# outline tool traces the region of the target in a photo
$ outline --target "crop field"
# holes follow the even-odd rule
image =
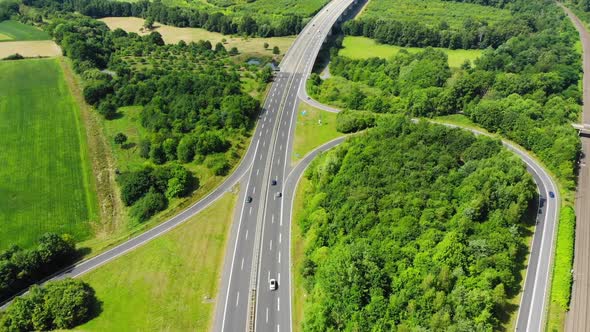
[[[157,23],[155,31],[159,32],[167,44],[175,44],[182,40],[186,42],[205,40],[209,40],[213,45],[225,39],[225,48],[229,50],[232,47],[237,47],[240,53],[256,56],[272,56],[272,48],[277,45],[282,55],[285,53],[296,37],[247,38],[227,36],[217,33],[197,28],[181,28],[164,25]],[[128,17],[108,17],[100,20],[107,24],[111,30],[120,28],[128,32],[135,32],[142,35],[150,33],[140,31],[144,24],[144,20],[140,18]],[[269,45],[268,49],[263,48],[266,41]]]
[[[400,21],[417,21],[428,25],[435,26],[444,21],[454,28],[461,27],[466,18],[485,20],[491,24],[510,17],[511,15],[509,10],[467,3],[436,0],[371,0],[361,15],[364,18],[393,19]]]
[[[10,55],[17,53],[25,57],[53,57],[62,55],[62,52],[59,46],[52,40],[43,40],[39,41],[6,41],[0,43],[0,60]]]
[[[63,72],[57,59],[0,61],[0,71],[2,75],[0,82],[0,163],[0,236],[0,251],[14,244],[26,247],[35,242],[40,235],[46,232],[69,233],[79,240],[87,238],[90,234],[89,221],[96,218],[97,206],[87,153],[84,131],[80,124],[79,109],[66,85]]]
[[[21,23],[17,21],[8,20],[0,22],[0,41],[27,41],[42,40],[46,40],[50,39],[49,34],[35,27]]]
[[[339,52],[340,55],[355,59],[364,59],[372,57],[377,57],[386,59],[396,55],[400,50],[405,50],[411,53],[416,53],[424,49],[421,48],[407,47],[402,47],[391,45],[379,44],[374,40],[366,37],[346,36],[343,42],[343,48]],[[473,61],[482,55],[483,50],[464,50],[460,49],[456,50],[438,48],[447,54],[449,61],[449,66],[452,68],[458,68],[467,60]]]
[[[168,233],[86,275],[82,279],[87,282],[95,289],[98,299],[103,302],[101,314],[78,329],[84,331],[208,331],[214,311],[225,250],[227,235],[231,226],[236,195],[228,193],[209,207],[182,225]]]

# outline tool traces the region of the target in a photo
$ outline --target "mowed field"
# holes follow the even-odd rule
[[[362,18],[388,19],[392,19],[400,21],[414,21],[426,24],[432,26],[436,26],[443,21],[447,23],[454,28],[459,28],[467,18],[484,20],[492,24],[504,19],[508,18],[512,15],[509,10],[492,7],[466,3],[448,1],[434,0],[371,0],[361,14]]]
[[[405,50],[411,53],[416,53],[423,50],[423,48],[406,47],[402,47],[391,45],[379,44],[374,40],[366,37],[346,36],[343,42],[343,47],[339,52],[340,55],[355,59],[364,59],[374,57],[384,58],[387,59],[394,56],[402,50]],[[442,48],[436,48],[443,51],[447,54],[449,61],[449,66],[453,68],[458,68],[467,60],[473,61],[482,55],[483,50],[454,50]]]
[[[295,37],[248,38],[229,36],[197,28],[181,28],[164,25],[157,22],[155,31],[160,33],[167,44],[175,44],[182,40],[186,42],[204,40],[208,40],[214,45],[226,38],[225,48],[229,50],[232,47],[237,47],[239,52],[255,56],[272,56],[272,50],[274,46],[278,46],[282,55],[285,53],[295,39]],[[100,20],[106,23],[111,30],[120,28],[128,32],[135,32],[141,35],[150,34],[149,30],[144,32],[140,31],[144,23],[144,19],[131,17],[108,17]],[[263,48],[266,41],[269,45],[268,49]]]
[[[0,41],[21,41],[44,40],[49,40],[50,38],[48,33],[35,27],[15,21],[9,20],[4,21],[0,22]]]
[[[65,83],[62,70],[57,59],[39,59],[35,60],[4,61],[0,62],[0,128],[0,195],[0,251],[14,244],[26,247],[35,242],[40,235],[46,232],[69,233],[79,240],[87,238],[91,233],[89,221],[96,218],[97,207],[83,129],[80,124],[79,109]]]
[[[209,331],[217,299],[218,288],[227,240],[227,235],[231,227],[237,195],[233,193],[227,193],[220,199],[182,225],[168,233],[82,277],[87,282],[95,289],[98,298],[102,303],[102,313],[96,318],[77,329],[84,331]]]

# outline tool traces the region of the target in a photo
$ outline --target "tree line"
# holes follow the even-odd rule
[[[47,233],[40,237],[36,246],[30,249],[23,249],[17,246],[13,246],[6,250],[0,252],[0,301],[5,300],[25,289],[29,286],[38,282],[72,263],[76,258],[77,255],[73,238],[66,235],[62,236],[52,233]]]
[[[507,299],[520,291],[520,271],[525,264],[524,225],[522,220],[529,203],[535,195],[535,186],[521,161],[503,148],[498,140],[475,136],[468,132],[425,123],[415,124],[403,116],[386,116],[364,134],[352,137],[340,146],[316,159],[306,173],[312,187],[306,195],[303,214],[298,222],[305,236],[304,259],[300,270],[307,293],[303,330],[308,331],[349,330],[436,330],[487,331],[501,328],[501,318],[510,310]]]
[[[119,17],[139,17],[152,19],[161,23],[179,27],[203,28],[209,31],[225,34],[236,34],[265,37],[295,35],[301,31],[305,23],[303,17],[296,15],[282,15],[278,16],[258,14],[253,15],[247,14],[241,15],[224,13],[220,11],[214,11],[187,7],[167,6],[160,0],[151,1],[143,0],[136,2],[128,2],[104,0],[22,0],[25,5],[42,8],[50,12],[60,11],[65,12],[77,12],[95,18],[114,16]]]
[[[343,25],[344,34],[355,36],[364,36],[374,39],[383,44],[417,47],[425,47],[429,46],[453,49],[484,49],[488,47],[496,48],[510,38],[515,36],[526,35],[534,31],[535,27],[525,18],[515,17],[507,19],[492,25],[485,21],[479,21],[469,18],[464,21],[461,29],[453,29],[447,23],[443,22],[437,26],[431,26],[415,21],[400,21],[392,19],[384,19],[364,18],[361,15],[361,19],[350,20]]]

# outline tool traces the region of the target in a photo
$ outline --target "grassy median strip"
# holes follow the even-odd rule
[[[548,322],[547,331],[559,331],[563,329],[563,324],[565,313],[569,310],[569,306],[571,295],[571,289],[573,280],[571,270],[573,265],[575,234],[575,226],[576,218],[574,210],[571,206],[566,206],[561,209],[557,234],[555,253],[555,258],[551,288],[551,293],[549,307]]]
[[[214,310],[227,239],[227,235],[231,227],[236,195],[229,193],[181,226],[137,249],[84,276],[83,280],[87,282],[96,290],[97,296],[102,303],[102,313],[96,318],[79,328],[88,331],[205,331],[209,329]]]
[[[336,120],[337,114],[321,110],[301,101],[298,109],[293,150],[293,155],[292,159],[295,163],[314,149],[331,140],[344,135],[336,130]]]

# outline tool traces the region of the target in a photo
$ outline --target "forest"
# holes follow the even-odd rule
[[[55,17],[46,28],[73,63],[74,68],[85,81],[84,97],[106,120],[119,118],[118,108],[125,106],[142,106],[139,122],[148,135],[136,143],[142,158],[149,162],[147,167],[121,172],[118,179],[121,188],[124,205],[131,206],[130,213],[134,220],[142,222],[168,206],[169,199],[190,195],[199,186],[199,180],[182,165],[191,163],[204,164],[215,175],[224,176],[240,158],[238,147],[247,137],[259,110],[259,102],[243,90],[242,79],[247,78],[258,82],[259,89],[263,90],[272,76],[270,68],[247,66],[233,59],[222,43],[214,45],[206,41],[165,45],[159,33],[155,32],[142,37],[134,33],[129,34],[119,29],[110,31],[104,23],[78,14],[66,14]],[[126,137],[118,135],[123,148]]]
[[[507,299],[519,291],[525,251],[523,216],[535,194],[535,186],[521,161],[503,148],[498,140],[476,136],[467,132],[422,122],[415,124],[402,115],[391,115],[378,121],[377,126],[360,135],[349,138],[345,143],[315,160],[306,173],[313,187],[306,195],[304,211],[298,222],[305,235],[304,261],[301,270],[308,295],[305,306],[304,331],[368,330],[394,331],[398,330],[475,331],[497,330],[507,309]]]
[[[164,5],[160,0],[151,1],[143,0],[135,2],[128,2],[105,0],[23,0],[23,4],[43,9],[48,12],[75,12],[95,18],[114,16],[119,17],[127,17],[132,16],[146,18],[165,24],[180,27],[202,28],[214,32],[219,32],[223,34],[235,34],[264,37],[295,35],[304,27],[304,17],[297,15],[269,15],[245,13],[241,14],[228,14],[221,11],[213,11],[209,8],[204,9]]]
[[[315,75],[311,77],[308,87],[310,94],[322,102],[349,109],[365,110],[380,113],[402,113],[418,117],[431,117],[462,112],[473,121],[491,132],[500,133],[537,154],[560,178],[569,189],[575,186],[574,170],[580,147],[576,131],[568,124],[577,120],[580,111],[581,95],[578,85],[581,72],[580,54],[574,49],[577,33],[565,18],[560,8],[550,1],[541,0],[532,2],[518,1],[511,6],[520,8],[519,13],[533,18],[531,22],[537,32],[511,38],[497,48],[489,48],[474,63],[466,62],[461,69],[450,71],[446,57],[442,50],[428,49],[416,54],[402,52],[389,60],[377,59],[354,60],[337,55],[337,50],[332,51],[332,58],[330,66],[331,78],[324,80]],[[534,15],[541,12],[545,15]]]

